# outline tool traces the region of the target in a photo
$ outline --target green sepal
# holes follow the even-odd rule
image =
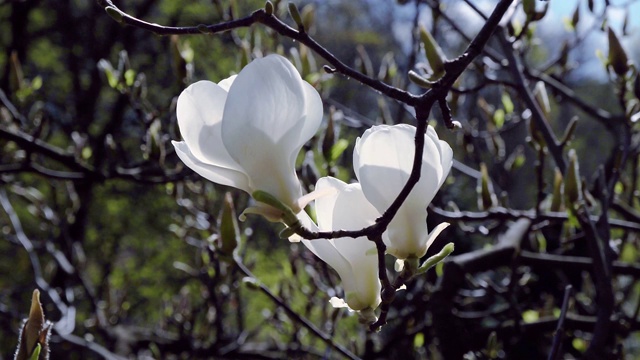
[[[113,18],[116,21],[120,23],[124,23],[124,14],[118,9],[112,6],[106,6],[105,10],[109,16]]]
[[[455,247],[453,243],[451,242],[444,246],[440,252],[434,255],[429,258],[417,269],[416,274],[423,274],[432,267],[441,262],[454,251]]]
[[[300,223],[293,210],[272,195],[264,191],[260,190],[257,190],[252,193],[252,196],[255,200],[271,206],[276,209],[282,212],[282,221],[289,226],[293,227],[296,223]]]

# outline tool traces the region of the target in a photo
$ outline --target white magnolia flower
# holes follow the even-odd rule
[[[376,309],[380,302],[381,285],[378,276],[378,265],[376,245],[365,237],[358,238],[347,238],[308,240],[302,240],[303,244],[317,256],[336,270],[341,279],[346,298],[346,304],[352,310],[360,311]],[[312,230],[332,231],[341,229],[348,230],[358,230],[373,224],[380,214],[365,198],[359,184],[347,184],[335,178],[326,177],[318,180],[316,189],[326,195],[316,199],[315,206],[318,225],[317,227],[304,212],[299,214],[299,218],[306,227]],[[331,303],[334,307],[342,307],[345,302],[340,299],[332,298]]]
[[[270,55],[250,62],[238,75],[224,80],[217,84],[209,81],[200,81],[191,85],[180,94],[177,104],[178,124],[184,141],[172,142],[178,155],[185,164],[200,175],[215,183],[235,187],[251,194],[259,189],[272,195],[297,213],[304,207],[299,201],[302,195],[301,187],[295,171],[295,160],[301,148],[316,132],[320,125],[323,113],[322,104],[319,94],[311,85],[302,80],[295,67],[284,56]],[[263,205],[261,213],[266,216],[274,215],[272,208]]]
[[[404,124],[390,126],[384,125],[371,127],[356,142],[353,161],[354,170],[368,201],[382,214],[389,207],[398,195],[410,176],[415,150],[415,127]],[[433,127],[428,126],[425,136],[424,152],[420,179],[390,224],[384,239],[387,246],[387,252],[400,259],[419,258],[425,255],[428,248],[438,235],[448,224],[442,223],[429,234],[426,222],[427,208],[447,176],[452,165],[452,150],[447,143],[439,139]]]

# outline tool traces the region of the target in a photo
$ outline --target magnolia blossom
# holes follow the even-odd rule
[[[305,206],[299,202],[303,192],[295,171],[295,162],[300,149],[316,132],[321,122],[323,111],[319,94],[311,85],[302,80],[294,66],[284,57],[276,54],[252,61],[237,75],[223,80],[217,84],[209,81],[200,81],[191,85],[182,92],[177,101],[177,120],[184,141],[173,142],[176,152],[182,161],[195,172],[213,182],[241,189],[251,194],[258,190],[269,193],[297,213]],[[277,211],[267,206],[262,206],[258,211],[269,218],[277,220]]]
[[[371,312],[381,303],[380,294],[381,286],[378,276],[378,262],[375,244],[364,237],[357,238],[347,238],[308,240],[302,240],[303,244],[317,256],[336,270],[342,281],[346,299],[333,298],[331,302],[334,307],[339,307],[345,302],[351,310],[363,311],[367,310]],[[317,227],[303,211],[298,215],[304,225],[312,230],[332,231],[341,229],[348,230],[357,230],[373,224],[380,214],[365,198],[359,184],[347,184],[335,178],[326,177],[318,180],[316,190],[326,195],[316,198],[315,207],[318,224]]]
[[[415,127],[404,124],[390,126],[384,125],[371,127],[356,141],[353,160],[354,170],[367,200],[382,214],[390,206],[406,183],[411,172],[415,150]],[[400,259],[419,258],[425,255],[428,248],[438,235],[448,224],[441,224],[429,234],[426,222],[426,209],[443,183],[452,165],[452,150],[447,143],[439,139],[433,127],[427,126],[420,180],[415,186],[389,225],[384,239],[387,246],[387,252]]]

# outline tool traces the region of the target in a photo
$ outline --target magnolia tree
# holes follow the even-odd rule
[[[15,359],[64,358],[446,358],[620,358],[637,356],[640,300],[637,244],[640,220],[638,185],[640,80],[629,45],[633,1],[621,5],[584,1],[556,27],[553,1],[425,1],[317,3],[270,2],[260,5],[221,1],[182,8],[167,0],[122,4],[101,0],[94,4],[56,4],[50,16],[47,7],[32,1],[0,3],[1,14],[11,19],[11,41],[3,58],[6,68],[1,86],[0,167],[4,266],[0,304],[3,334],[0,346],[15,349]],[[393,23],[399,35],[405,27],[407,51],[386,48],[365,36],[347,37],[350,47],[338,47],[343,35],[370,25],[376,39]],[[342,18],[356,23],[356,30],[339,25]],[[91,28],[86,33],[69,31],[72,25]],[[384,9],[395,16],[379,20]],[[552,36],[562,41],[542,46]],[[592,56],[595,41],[603,46]],[[627,14],[623,22],[611,14]],[[372,18],[384,25],[375,30]]]

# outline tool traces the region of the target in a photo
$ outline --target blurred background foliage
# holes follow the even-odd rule
[[[596,292],[589,269],[567,270],[560,266],[551,270],[516,261],[490,262],[464,276],[451,298],[442,297],[443,266],[414,282],[394,302],[390,322],[379,334],[371,334],[348,312],[331,308],[327,300],[341,292],[336,274],[301,246],[278,239],[280,227],[253,216],[240,225],[239,257],[247,268],[236,267],[216,248],[225,191],[231,191],[237,214],[250,202],[245,194],[205,181],[180,164],[169,141],[180,137],[175,118],[175,98],[188,84],[203,79],[219,80],[237,72],[252,59],[275,51],[289,57],[307,80],[321,92],[325,106],[325,125],[299,156],[300,175],[308,190],[320,176],[333,175],[347,182],[353,179],[351,155],[355,138],[372,124],[414,122],[410,109],[354,81],[322,72],[324,61],[305,47],[261,25],[210,35],[163,37],[115,22],[96,2],[88,0],[0,0],[0,200],[0,359],[11,357],[33,288],[40,288],[46,317],[56,323],[50,345],[52,359],[116,358],[341,358],[335,343],[364,358],[475,358],[538,359],[548,354],[567,283],[574,286],[571,311],[581,316],[569,330],[563,346],[567,356],[580,357],[589,344]],[[434,245],[430,255],[452,240],[458,254],[499,248],[520,210],[529,211],[532,224],[520,237],[518,248],[538,254],[589,256],[579,227],[565,203],[557,218],[538,217],[549,209],[554,189],[554,163],[530,127],[531,112],[510,76],[497,40],[458,81],[448,100],[463,129],[452,133],[440,125],[441,113],[434,110],[432,123],[454,150],[456,165],[433,205],[429,223],[454,222]],[[618,329],[608,348],[618,358],[638,356],[638,297],[638,128],[630,119],[638,110],[639,82],[634,68],[624,76],[607,69],[594,53],[592,33],[604,35],[608,13],[604,3],[579,1],[581,19],[566,18],[563,27],[529,21],[521,5],[511,27],[530,82],[543,81],[538,103],[549,102],[545,115],[559,138],[576,115],[580,121],[567,147],[576,150],[586,195],[598,198],[598,174],[622,173],[613,195],[620,203],[611,217],[628,222],[611,230],[611,243],[626,271],[613,282]],[[366,74],[415,93],[424,91],[407,79],[409,69],[424,73],[430,69],[415,28],[425,25],[450,59],[461,53],[476,30],[466,1],[405,1],[359,0],[298,3],[308,32],[339,59]],[[149,22],[172,26],[212,24],[244,16],[264,6],[263,1],[204,1],[138,0],[117,3],[123,11]],[[637,28],[617,29],[630,59],[638,63]],[[306,317],[335,344],[328,345],[300,320]],[[292,24],[285,1],[275,1],[277,16]],[[633,1],[607,6],[628,16]],[[459,339],[447,338],[447,321],[453,332],[466,326]],[[627,163],[619,164],[621,146],[628,146]],[[481,190],[483,181],[491,183],[489,201]],[[488,14],[493,4],[472,0]],[[450,299],[445,316],[436,307]],[[590,210],[598,216],[598,200],[592,199]],[[623,145],[624,134],[634,134],[630,144]],[[598,117],[594,110],[604,110],[613,117]],[[606,61],[607,41],[600,48]],[[472,212],[469,220],[459,210]]]

